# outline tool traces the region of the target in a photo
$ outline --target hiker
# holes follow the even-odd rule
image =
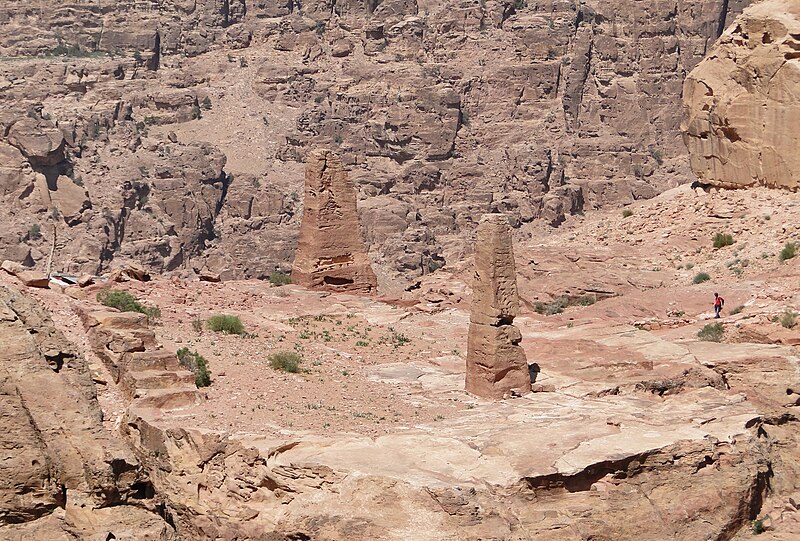
[[[720,314],[722,309],[724,305],[724,300],[716,291],[714,294],[715,299],[714,304],[715,318],[720,318]]]

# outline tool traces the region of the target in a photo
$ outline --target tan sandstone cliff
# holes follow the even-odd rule
[[[126,261],[137,261],[152,271],[194,274],[205,266],[224,277],[267,277],[277,266],[288,272],[297,242],[305,153],[320,145],[336,150],[352,174],[369,251],[389,281],[414,280],[460,256],[482,213],[508,213],[514,229],[561,223],[568,214],[647,197],[689,178],[679,128],[682,80],[748,0],[561,1],[551,0],[460,2],[400,0],[279,2],[270,0],[122,1],[111,3],[12,0],[0,4],[0,221],[0,258],[43,267],[57,226],[54,269],[75,273],[103,271]]]
[[[747,9],[723,35],[707,57],[690,74],[684,85],[684,140],[689,150],[692,169],[702,182],[721,187],[743,187],[757,185],[796,190],[800,187],[800,87],[800,3],[794,0],[766,0]]]

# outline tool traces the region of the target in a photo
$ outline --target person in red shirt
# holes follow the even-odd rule
[[[716,291],[714,294],[715,299],[714,304],[715,318],[720,318],[720,314],[722,309],[724,305],[724,300]]]

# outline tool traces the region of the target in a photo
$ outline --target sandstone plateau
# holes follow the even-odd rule
[[[431,1],[124,0],[113,3],[5,0],[0,11],[0,539],[14,541],[408,541],[731,541],[800,539],[800,196],[794,175],[797,5],[784,0],[740,0]],[[713,292],[727,299],[721,319],[713,319]]]
[[[758,539],[788,540],[800,535],[797,411],[800,403],[800,333],[777,322],[789,307],[800,307],[798,257],[780,263],[778,253],[786,242],[800,237],[798,194],[762,189],[707,193],[684,186],[633,206],[629,217],[612,210],[571,218],[554,234],[514,246],[519,308],[515,321],[527,359],[539,366],[533,392],[505,400],[481,399],[464,391],[475,266],[471,258],[431,274],[402,302],[246,280],[215,283],[156,277],[148,283],[136,280],[114,284],[163,312],[155,326],[140,315],[115,313],[93,299],[108,284],[18,291],[2,331],[4,350],[15,358],[9,400],[24,400],[47,445],[25,435],[26,417],[2,419],[12,443],[4,451],[19,461],[41,453],[35,476],[20,466],[4,470],[5,496],[17,515],[0,526],[2,539],[92,538],[97,531],[146,540],[151,533],[183,539],[313,539],[532,540],[751,539],[756,519],[767,530]],[[210,362],[212,386],[197,390],[173,353],[183,346],[199,352]],[[712,320],[711,300],[716,289],[727,299],[721,343],[698,340],[696,333]],[[247,336],[216,333],[194,323],[221,312],[241,316]],[[297,374],[273,370],[267,356],[285,350],[303,354]],[[534,308],[564,296],[577,300],[593,293],[599,299],[592,304],[570,301],[561,313],[542,315]],[[720,230],[734,232],[735,244],[714,250],[711,237]],[[124,478],[107,469],[107,459],[125,457]],[[20,284],[13,274],[0,274],[9,292]],[[712,275],[710,282],[692,284],[699,270]],[[75,534],[81,516],[95,528]],[[81,457],[70,458],[69,449],[82,441]],[[13,354],[16,342],[30,344],[22,355]],[[45,462],[50,445],[66,446]],[[82,501],[81,515],[68,505]]]

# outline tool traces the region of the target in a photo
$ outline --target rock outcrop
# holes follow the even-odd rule
[[[126,397],[138,407],[168,410],[198,403],[201,399],[196,386],[194,373],[181,366],[175,353],[165,350],[156,342],[155,333],[147,326],[147,317],[142,313],[79,309],[79,314],[87,332],[87,341],[96,355],[101,359]]]
[[[156,504],[149,479],[136,457],[121,440],[113,438],[102,426],[102,415],[88,367],[84,359],[56,328],[48,315],[32,301],[9,287],[0,286],[0,440],[0,538],[9,540],[44,539],[58,541],[72,539],[134,539],[166,541],[175,539],[175,530],[153,511]]]
[[[800,123],[800,4],[794,0],[767,0],[750,7],[728,28],[707,57],[691,73],[684,84],[684,140],[689,151],[693,170],[701,182],[720,187],[744,187],[758,185],[796,190],[800,187],[800,131],[797,127]]]
[[[304,208],[297,251],[292,270],[292,278],[295,283],[308,287],[343,291],[374,292],[377,286],[376,276],[371,268],[362,236],[356,206],[356,193],[340,159],[329,150],[319,150],[309,154],[306,166]]]
[[[525,354],[520,344],[522,338],[520,330],[512,324],[519,308],[515,266],[510,228],[507,217],[500,214],[490,214],[482,217],[477,230],[475,265],[466,368],[466,391],[487,398],[504,398],[514,392],[522,394],[530,391],[531,381]]]

